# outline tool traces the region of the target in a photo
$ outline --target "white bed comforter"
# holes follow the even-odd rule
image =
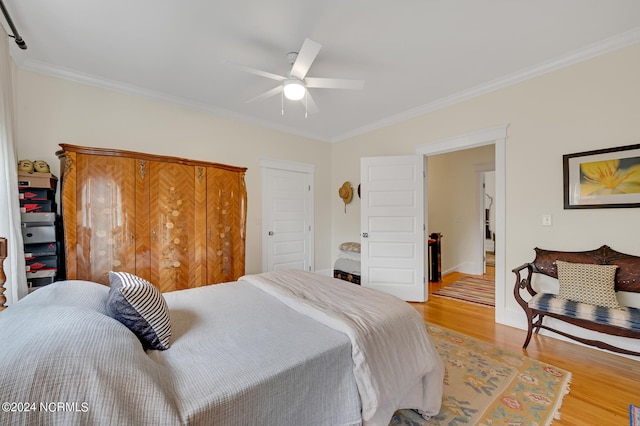
[[[97,283],[78,281],[60,281],[38,290],[0,313],[0,327],[4,339],[0,344],[0,402],[9,403],[0,414],[0,426],[81,426],[88,425],[111,426],[212,426],[294,426],[353,426],[361,423],[361,405],[351,361],[351,346],[347,336],[293,310],[251,284],[234,282],[165,293],[172,324],[171,349],[145,351],[136,336],[126,326],[107,315],[106,304],[109,288]]]
[[[425,418],[438,413],[441,403],[444,373],[443,363],[429,338],[422,318],[410,305],[391,295],[309,272],[287,270],[241,277],[239,281],[246,281],[277,298],[291,308],[314,319],[329,327],[346,334],[351,339],[354,372],[362,405],[363,425],[388,425],[394,411],[403,408],[418,409]]]

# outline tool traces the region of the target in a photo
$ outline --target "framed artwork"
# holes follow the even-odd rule
[[[640,144],[563,155],[564,193],[564,209],[605,208],[619,208],[640,207]]]

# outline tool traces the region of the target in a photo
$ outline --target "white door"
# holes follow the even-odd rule
[[[400,156],[396,157],[371,157],[361,158],[361,279],[362,285],[390,293],[404,300],[421,302],[427,300],[428,295],[425,266],[425,202],[426,198],[424,180],[426,165],[424,156]]]
[[[313,206],[312,175],[308,172],[268,168],[263,168],[263,271],[272,271],[286,269],[313,270],[313,256],[312,249],[313,231],[312,227],[313,217]]]

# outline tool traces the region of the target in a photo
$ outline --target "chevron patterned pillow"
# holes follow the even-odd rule
[[[559,288],[559,292],[558,296],[570,300],[600,306],[617,309],[622,309],[618,302],[615,292],[615,277],[617,266],[613,265],[586,264],[565,262],[557,260],[556,263],[558,274]]]
[[[145,349],[153,349],[164,350],[170,347],[171,327],[168,307],[160,291],[149,282],[135,275],[124,272],[109,272],[110,289],[107,301],[107,311],[109,315],[129,328],[138,338]]]

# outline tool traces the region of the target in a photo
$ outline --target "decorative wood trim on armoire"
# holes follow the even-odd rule
[[[78,279],[97,282],[108,285],[108,272],[113,270],[133,273],[151,282],[164,292],[236,280],[244,274],[247,196],[244,178],[246,168],[215,163],[127,151],[60,144],[62,148],[57,154],[61,162],[61,197],[67,279]]]

